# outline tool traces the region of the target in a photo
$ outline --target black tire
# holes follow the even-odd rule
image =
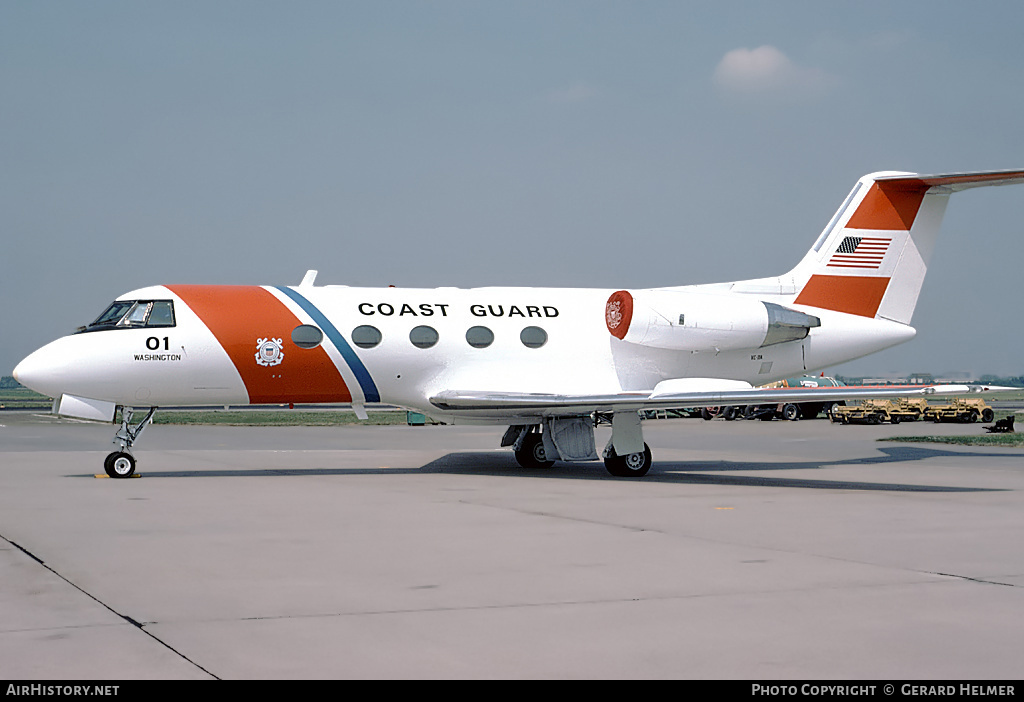
[[[517,461],[523,468],[532,469],[538,469],[549,468],[554,464],[554,460],[548,460],[545,453],[542,436],[540,433],[536,433],[530,432],[523,439],[520,449],[515,452],[515,457]]]
[[[642,477],[648,473],[652,463],[652,455],[649,447],[645,442],[644,451],[621,457],[616,455],[613,447],[605,460],[605,466],[609,473],[616,477]]]
[[[990,408],[985,408],[981,414],[981,421],[984,423],[990,423],[994,421],[994,411]]]
[[[901,417],[895,414],[890,416],[890,423],[893,424],[899,424],[901,421]]]
[[[125,452],[118,451],[112,453],[107,456],[104,462],[105,473],[111,478],[118,479],[130,478],[134,474],[136,467],[136,462],[133,456]]]
[[[846,405],[845,401],[834,401],[832,402],[825,403],[824,410],[827,415],[832,415],[837,407],[845,407]]]
[[[800,413],[799,407],[795,404],[790,403],[783,406],[781,414],[783,419],[790,421],[795,421],[799,419]]]
[[[740,413],[738,407],[734,406],[728,406],[724,408],[722,414],[723,418],[727,421],[732,421],[738,418]]]

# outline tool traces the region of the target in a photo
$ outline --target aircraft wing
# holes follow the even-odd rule
[[[629,392],[600,395],[583,395],[470,391],[442,391],[429,398],[432,405],[444,411],[481,415],[536,416],[549,416],[652,409],[674,409],[691,407],[862,400],[918,396],[960,394],[1002,390],[991,386],[951,385],[929,385],[931,386],[875,387],[767,388],[737,387],[710,390]],[[737,385],[734,381],[722,381]]]

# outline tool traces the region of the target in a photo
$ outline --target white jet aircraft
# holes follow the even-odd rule
[[[32,353],[13,370],[18,382],[55,399],[54,410],[62,415],[113,422],[120,406],[123,420],[104,468],[111,477],[128,478],[137,468],[131,447],[158,407],[284,403],[349,403],[361,417],[366,403],[386,403],[412,409],[444,422],[508,425],[501,446],[511,446],[524,467],[545,467],[555,462],[599,460],[593,427],[609,421],[613,432],[602,458],[613,476],[643,476],[651,466],[651,453],[642,436],[641,411],[649,409],[832,400],[887,396],[877,388],[756,389],[773,381],[839,364],[907,341],[917,333],[910,323],[950,193],[971,187],[1024,183],[1024,170],[934,175],[882,171],[861,178],[802,260],[785,275],[738,282],[636,290],[537,288],[412,289],[314,286],[315,270],[297,286],[165,285],[139,289],[120,296],[93,323]],[[132,409],[147,413],[133,426]]]

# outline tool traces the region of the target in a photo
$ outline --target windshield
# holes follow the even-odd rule
[[[116,301],[109,306],[90,326],[109,325],[114,325],[123,317],[125,312],[133,306],[134,302],[126,302]]]
[[[93,322],[80,331],[95,331],[111,329],[149,327],[171,327],[175,326],[173,302],[169,300],[140,300],[138,301],[115,301]]]

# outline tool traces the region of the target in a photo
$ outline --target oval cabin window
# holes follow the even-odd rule
[[[360,348],[372,348],[378,345],[382,339],[382,334],[377,328],[370,325],[363,325],[354,329],[351,336],[353,344]]]
[[[417,326],[411,330],[409,337],[412,344],[417,347],[424,349],[429,348],[435,345],[439,338],[438,332],[434,328],[427,326]]]

